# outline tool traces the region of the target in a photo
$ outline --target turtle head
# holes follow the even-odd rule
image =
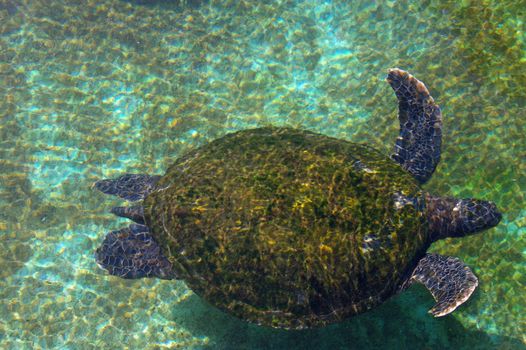
[[[427,215],[430,226],[430,232],[431,240],[434,241],[448,237],[461,237],[474,234],[493,227],[499,223],[502,217],[496,206],[493,202],[475,199],[458,199],[446,197],[434,197],[428,194],[426,199],[427,209]]]

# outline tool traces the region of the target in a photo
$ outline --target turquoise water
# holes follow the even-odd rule
[[[526,34],[524,1],[276,1],[86,1],[0,0],[0,349],[68,349],[115,348],[146,349],[279,349],[420,348],[526,349],[526,138]],[[397,134],[396,99],[384,79],[389,67],[404,68],[426,83],[444,115],[444,144],[441,164],[425,188],[435,193],[494,200],[505,214],[500,226],[477,236],[439,242],[431,250],[460,258],[471,267],[481,282],[473,297],[450,316],[434,319],[426,313],[434,303],[426,289],[416,286],[369,313],[331,327],[305,331],[274,330],[251,325],[219,312],[191,292],[183,282],[148,280],[129,281],[107,276],[95,263],[93,254],[106,232],[125,225],[106,211],[120,202],[91,190],[93,181],[127,172],[160,174],[182,153],[232,131],[269,124],[300,127],[337,137],[371,144],[389,154]]]

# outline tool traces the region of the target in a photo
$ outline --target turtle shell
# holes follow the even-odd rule
[[[259,128],[230,134],[192,151],[176,161],[158,183],[157,189],[144,200],[145,217],[154,237],[172,263],[176,273],[192,290],[215,306],[246,320],[269,326],[295,329],[325,325],[368,310],[397,292],[428,247],[428,226],[424,211],[424,194],[415,180],[393,161],[370,147],[302,130],[286,128]]]

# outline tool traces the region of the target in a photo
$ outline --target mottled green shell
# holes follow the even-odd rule
[[[422,211],[423,193],[414,179],[388,158],[370,147],[305,131],[286,128],[260,128],[230,134],[193,151],[176,161],[159,182],[159,190],[149,195],[145,201],[146,220],[155,238],[174,265],[177,275],[185,280],[190,288],[214,305],[244,319],[260,324],[288,328],[300,328],[325,325],[364,311],[382,302],[398,290],[427,248],[427,221]]]

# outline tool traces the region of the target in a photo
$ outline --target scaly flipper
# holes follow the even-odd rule
[[[416,281],[422,283],[431,293],[437,303],[429,312],[436,317],[444,316],[452,312],[469,298],[478,285],[478,281],[476,277],[472,272],[460,259],[436,254],[427,254],[424,258],[420,260],[411,278],[412,281]]]
[[[435,103],[424,84],[405,71],[396,68],[389,70],[387,80],[395,92],[399,102],[399,110],[400,132],[395,144],[395,152],[391,157],[396,161],[407,171],[421,183],[425,183],[432,175],[440,159],[442,129],[442,120],[440,108]]]
[[[149,193],[154,189],[155,185],[161,176],[154,176],[142,174],[125,174],[116,179],[106,179],[98,181],[93,186],[105,194],[115,195],[121,198],[131,201],[136,201],[144,199],[148,193]]]
[[[133,224],[128,227],[108,233],[105,238],[102,244],[96,251],[96,260],[100,267],[106,270],[111,274],[122,278],[131,279],[146,277],[157,277],[163,279],[172,279],[176,278],[171,265],[167,258],[163,256],[159,247],[150,234],[147,227],[143,225]]]

